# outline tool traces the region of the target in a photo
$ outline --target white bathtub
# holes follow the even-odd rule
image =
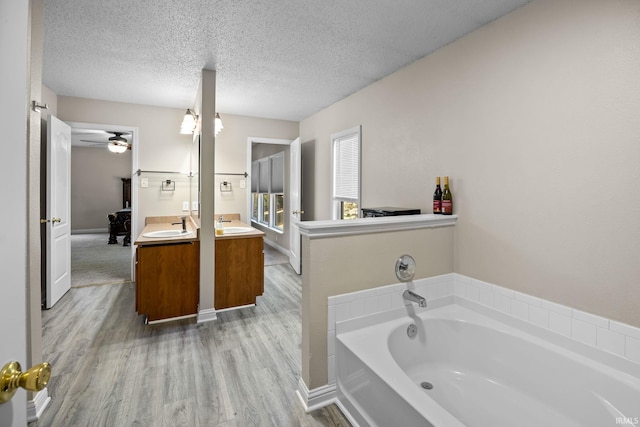
[[[450,300],[441,307],[422,309],[417,315],[410,306],[411,317],[405,308],[374,316],[383,322],[370,326],[372,319],[358,319],[338,324],[336,339],[336,384],[339,404],[355,424],[362,426],[488,426],[492,427],[509,426],[595,426],[640,425],[640,365],[488,310],[480,309],[471,304]],[[412,323],[417,326],[417,336],[409,339],[406,328]],[[421,386],[422,382],[432,383],[433,389],[427,390]]]

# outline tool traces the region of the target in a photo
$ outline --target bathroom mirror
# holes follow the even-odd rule
[[[395,270],[396,276],[400,281],[404,282],[412,280],[415,274],[415,268],[416,264],[414,258],[409,255],[403,255],[397,259],[395,266]]]

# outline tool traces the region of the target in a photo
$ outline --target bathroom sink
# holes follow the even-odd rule
[[[143,233],[142,237],[153,238],[161,238],[189,236],[192,235],[192,232],[184,232],[181,230],[172,229],[168,230],[162,230],[144,233]]]
[[[229,227],[225,227],[224,230],[224,234],[237,234],[246,233],[254,231],[255,230],[251,227],[246,227],[233,226]]]

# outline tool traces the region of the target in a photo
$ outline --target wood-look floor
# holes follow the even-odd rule
[[[259,298],[257,307],[219,313],[217,321],[200,324],[191,319],[147,326],[134,310],[134,284],[130,283],[71,289],[53,309],[43,312],[43,359],[52,363],[53,373],[48,388],[52,401],[38,422],[30,423],[31,427],[65,426],[261,426],[350,426],[335,405],[306,414],[295,393],[300,372],[301,352],[300,281],[290,267],[285,264],[265,267],[265,295]]]

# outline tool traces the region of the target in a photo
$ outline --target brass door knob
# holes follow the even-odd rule
[[[304,210],[294,210],[292,213],[295,215],[300,214],[300,215],[304,214]]]
[[[9,401],[16,392],[19,386],[29,391],[36,392],[45,388],[50,378],[51,372],[51,368],[50,364],[46,362],[35,366],[25,372],[21,372],[21,365],[17,362],[10,362],[5,365],[0,372],[0,404]]]
[[[50,222],[50,220],[46,219],[40,219],[40,223],[43,224]]]
[[[61,222],[61,218],[54,218],[56,217],[52,218],[51,222],[55,223],[59,223]]]

